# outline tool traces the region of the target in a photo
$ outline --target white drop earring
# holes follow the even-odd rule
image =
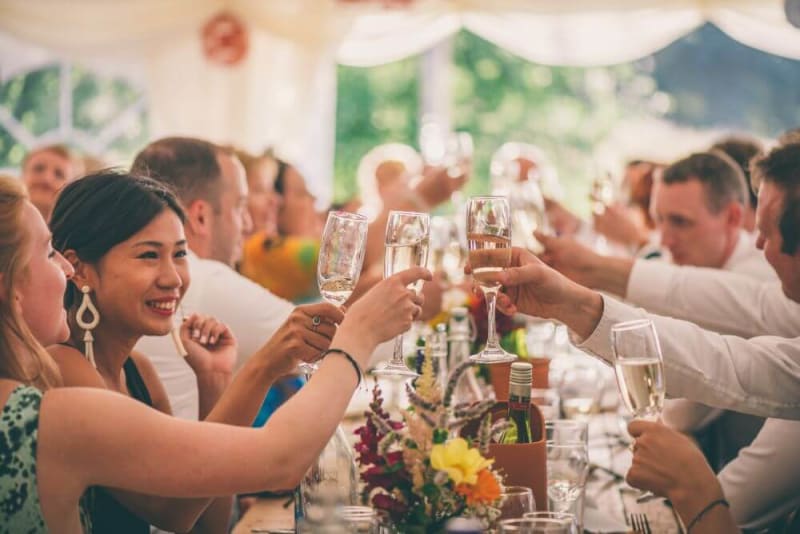
[[[90,286],[85,285],[80,288],[83,295],[82,301],[77,311],[76,317],[76,321],[79,327],[84,329],[85,333],[83,338],[84,344],[84,354],[93,367],[97,368],[94,356],[93,347],[94,338],[92,332],[93,329],[97,327],[100,321],[100,315],[93,303],[89,294],[91,290]],[[90,318],[88,321],[83,318],[88,311]]]

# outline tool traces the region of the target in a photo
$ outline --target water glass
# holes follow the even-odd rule
[[[529,518],[509,519],[503,520],[498,523],[498,534],[574,534],[576,531],[573,524],[569,520],[554,518],[546,518]]]
[[[588,420],[589,416],[599,411],[599,406],[604,387],[604,379],[598,368],[587,366],[579,365],[564,371],[559,389],[559,394],[561,398],[561,405],[565,418],[574,419]]]
[[[583,441],[547,441],[546,445],[547,455],[547,489],[550,509],[557,512],[564,512],[571,508],[584,492],[589,470],[588,447]]]
[[[534,497],[531,488],[519,486],[506,486],[501,494],[500,514],[499,519],[505,519],[518,518],[527,513],[534,512],[536,508]]]
[[[542,511],[540,512],[535,512],[524,514],[523,519],[549,519],[570,524],[571,529],[569,530],[570,534],[577,534],[580,532],[577,519],[574,514],[548,511]]]
[[[559,419],[560,415],[560,397],[557,390],[553,388],[532,388],[531,393],[531,400],[540,410],[545,420],[548,421]]]

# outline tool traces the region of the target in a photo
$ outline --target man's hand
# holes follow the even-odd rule
[[[637,250],[648,242],[648,230],[635,218],[635,214],[630,208],[618,203],[607,205],[603,213],[593,213],[593,226],[595,231],[606,237],[612,241]]]
[[[534,232],[535,237],[544,246],[544,251],[540,256],[543,261],[572,280],[587,287],[594,288],[598,286],[594,277],[598,270],[601,259],[601,256],[571,237],[559,237],[551,236],[538,232]]]

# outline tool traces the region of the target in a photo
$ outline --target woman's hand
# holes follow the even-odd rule
[[[702,453],[687,436],[658,422],[635,420],[628,425],[629,432],[635,439],[633,450],[633,461],[626,478],[630,485],[669,498],[684,520],[691,521],[707,504],[723,497],[721,486]]]
[[[415,319],[420,315],[424,298],[408,287],[419,280],[433,280],[430,271],[421,267],[415,267],[396,274],[383,280],[375,285],[359,299],[352,304],[340,326],[337,336],[347,337],[350,343],[357,339],[360,345],[358,353],[352,355],[361,359],[360,364],[365,366],[374,348],[380,343],[391,339],[407,331]]]
[[[187,353],[186,361],[192,368],[196,375],[207,373],[214,373],[231,374],[235,365],[237,356],[237,341],[226,325],[212,317],[199,314],[192,314],[182,322],[180,329],[180,336]]]
[[[267,362],[276,377],[294,372],[300,362],[313,362],[328,348],[339,323],[344,319],[344,312],[330,303],[323,302],[309,305],[298,306],[281,326],[258,352],[257,357],[262,358]]]

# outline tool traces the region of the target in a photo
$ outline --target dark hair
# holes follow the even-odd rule
[[[173,192],[165,185],[148,178],[111,170],[105,170],[85,177],[66,186],[58,196],[50,222],[53,247],[62,253],[72,249],[83,262],[96,263],[114,246],[128,239],[147,225],[166,209],[170,209],[185,223],[185,215]],[[70,282],[65,295],[65,305],[68,309],[76,302],[78,290]]]
[[[796,253],[800,247],[800,143],[793,143],[776,147],[768,153],[755,158],[751,163],[751,171],[756,189],[763,181],[774,183],[785,193],[782,211],[778,220],[778,224],[783,240],[782,252],[791,255]]]
[[[194,201],[200,199],[211,203],[215,208],[219,208],[219,199],[223,189],[222,173],[216,156],[224,149],[214,144],[200,139],[180,137],[169,137],[152,142],[137,155],[131,167],[131,173],[143,176],[147,176],[171,186],[186,208]]]
[[[800,128],[793,128],[782,133],[778,138],[778,144],[783,145],[791,144],[800,143]]]
[[[720,152],[703,152],[693,154],[670,165],[663,171],[662,180],[665,184],[682,183],[697,179],[704,187],[706,194],[707,204],[711,213],[718,213],[733,201],[747,206],[747,196],[744,175],[732,159]]]
[[[290,164],[284,160],[278,158],[274,158],[277,164],[277,169],[273,186],[275,191],[279,194],[283,195],[285,191],[285,180],[286,172]]]
[[[711,150],[715,150],[723,152],[734,161],[742,171],[745,178],[751,206],[755,209],[757,205],[757,194],[752,186],[749,163],[754,157],[763,152],[763,146],[760,141],[754,138],[741,136],[731,136],[719,140],[712,145]]]

